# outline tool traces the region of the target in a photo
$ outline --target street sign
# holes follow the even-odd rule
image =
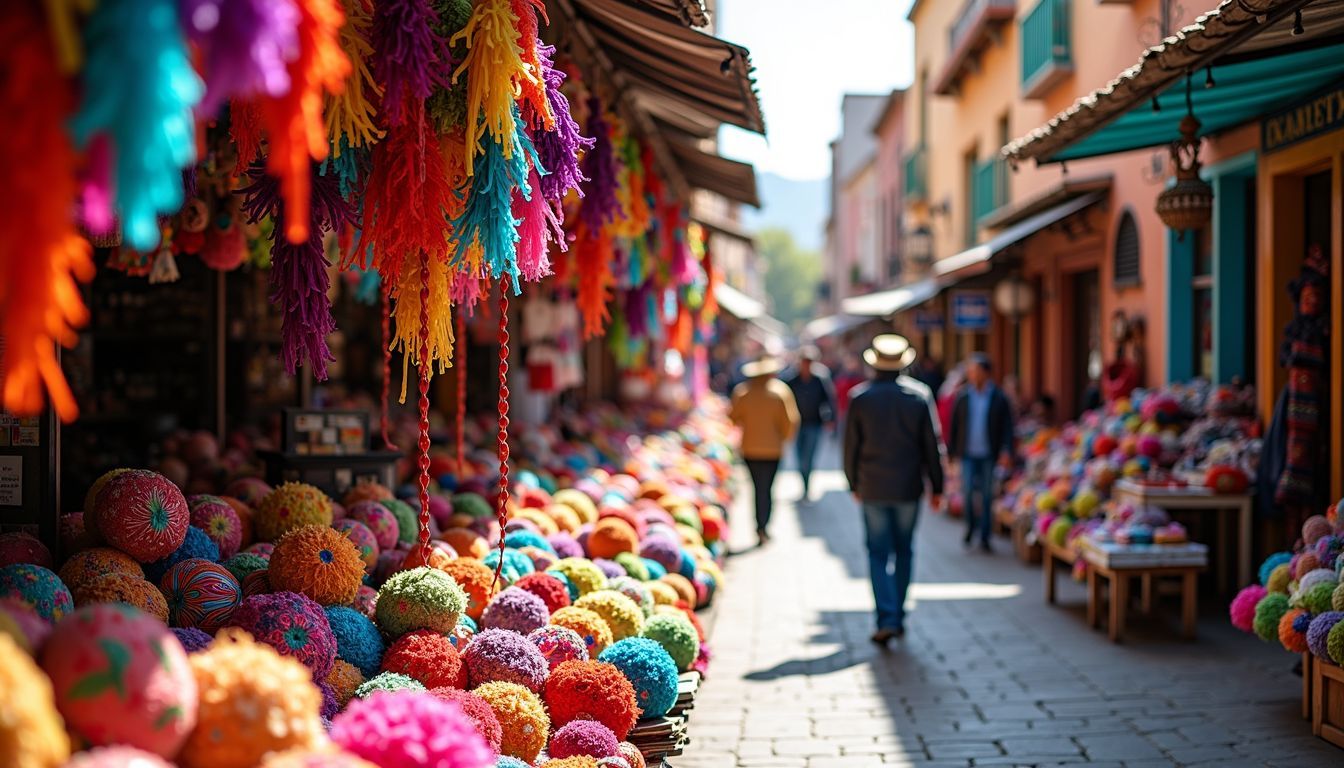
[[[956,291],[951,294],[952,320],[953,329],[960,331],[981,332],[988,331],[990,327],[990,298],[987,291]]]
[[[942,330],[944,326],[944,315],[940,312],[925,310],[918,310],[915,315],[915,328],[921,332],[932,332]]]

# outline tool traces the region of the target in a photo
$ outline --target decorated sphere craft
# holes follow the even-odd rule
[[[643,558],[652,560],[660,564],[668,571],[673,571],[679,568],[681,553],[680,546],[678,542],[666,536],[656,536],[650,535],[640,546],[640,554]]]
[[[482,615],[481,626],[487,629],[506,629],[524,635],[547,624],[550,612],[544,600],[531,592],[514,586],[503,590],[490,601]]]
[[[169,625],[176,627],[195,627],[211,634],[228,623],[242,598],[242,588],[230,572],[221,565],[201,559],[191,559],[175,564],[162,579],[160,587],[168,602]]]
[[[599,722],[591,720],[573,720],[557,729],[552,736],[548,753],[551,758],[564,758],[582,756],[596,759],[617,756],[619,752],[619,741],[611,729]]]
[[[257,538],[267,542],[274,542],[291,530],[308,525],[330,526],[333,521],[331,501],[320,489],[306,483],[288,482],[277,487],[260,502],[255,511],[253,522]]]
[[[29,605],[14,598],[0,598],[0,627],[0,633],[11,637],[22,648],[30,652],[40,648],[52,629],[51,623],[44,619]]]
[[[466,668],[467,687],[473,689],[490,681],[504,681],[519,684],[534,692],[539,692],[544,684],[549,668],[539,649],[524,636],[512,631],[500,629],[484,629],[470,640],[462,654],[462,660]]]
[[[241,584],[246,580],[247,576],[253,572],[267,570],[269,566],[269,558],[252,552],[240,552],[224,562],[224,566]]]
[[[489,518],[495,515],[494,507],[482,496],[475,493],[460,493],[452,496],[452,505],[455,513],[464,515],[474,519]]]
[[[382,671],[400,673],[416,679],[428,689],[443,687],[462,688],[466,686],[467,678],[463,662],[449,638],[441,634],[427,630],[417,630],[403,635],[389,646],[382,660]]]
[[[534,630],[527,637],[538,649],[548,665],[549,669],[553,670],[560,664],[567,661],[586,660],[590,659],[586,640],[573,630],[565,627],[549,625]]]
[[[355,666],[367,679],[379,671],[385,648],[381,633],[371,619],[356,609],[345,606],[332,606],[325,609],[329,624],[337,644],[337,657]]]
[[[243,600],[234,612],[231,624],[244,630],[257,641],[268,645],[284,656],[292,657],[309,669],[315,679],[322,679],[329,671],[336,657],[336,641],[328,620],[321,606],[305,596],[291,592],[276,593],[250,596]]]
[[[42,663],[54,689],[56,703],[68,727],[91,745],[125,744],[165,757],[174,757],[196,723],[197,686],[181,644],[158,619],[127,605],[101,604],[80,608],[57,625],[42,648]]]
[[[570,605],[571,601],[567,588],[563,582],[552,573],[533,573],[525,576],[515,583],[513,587],[532,593],[541,599],[550,613]]]
[[[630,681],[635,690],[641,718],[662,717],[676,704],[679,677],[676,664],[668,653],[656,642],[646,638],[633,637],[618,641],[599,655],[598,660],[615,665]]]
[[[284,534],[277,543],[270,559],[268,577],[273,589],[303,594],[322,605],[347,605],[353,602],[365,571],[365,564],[352,540],[333,528],[313,525],[293,529]]]
[[[270,485],[260,478],[252,477],[243,477],[234,480],[225,487],[224,496],[235,498],[252,508],[256,508],[273,489]]]
[[[480,621],[485,609],[497,588],[493,571],[478,560],[463,557],[444,564],[442,568],[465,592],[468,602],[465,614],[476,621]]]
[[[495,752],[460,707],[426,692],[397,691],[385,692],[353,701],[346,710],[333,719],[330,737],[341,748],[382,768],[488,768],[496,757]]]
[[[81,587],[105,575],[115,573],[143,579],[144,574],[140,564],[128,555],[116,549],[105,547],[97,547],[78,552],[70,556],[62,565],[58,572],[59,578],[73,594]]]
[[[573,607],[591,610],[603,618],[611,631],[613,639],[617,641],[638,635],[642,629],[644,618],[643,612],[635,602],[625,595],[617,591],[604,589],[587,594],[575,601]]]
[[[0,566],[21,563],[38,565],[50,569],[54,567],[54,563],[50,550],[39,540],[27,532],[6,532],[0,534]]]
[[[642,753],[636,746],[627,741],[623,741],[618,744],[618,754],[625,759],[630,768],[646,768],[646,763]]]
[[[355,698],[365,698],[380,692],[388,692],[405,690],[416,691],[425,691],[426,689],[424,685],[410,676],[393,672],[381,672],[368,679],[355,690]]]
[[[395,637],[419,629],[427,629],[444,634],[451,633],[467,605],[467,595],[451,576],[439,570],[423,566],[394,574],[384,583],[379,592],[375,610],[377,623],[386,637]]]
[[[97,604],[125,604],[142,610],[165,624],[169,622],[169,603],[160,588],[141,578],[120,573],[111,573],[81,587],[74,595],[76,605],[81,606]]]
[[[397,548],[399,536],[399,526],[396,518],[390,510],[373,500],[364,500],[351,505],[347,501],[347,515],[345,519],[361,523],[373,533],[379,550],[389,550]]]
[[[374,534],[365,524],[353,519],[347,518],[335,522],[331,528],[346,536],[355,547],[365,565],[365,573],[371,573],[376,565],[381,551]]]
[[[623,740],[635,724],[640,715],[634,687],[622,672],[612,664],[596,661],[569,661],[561,664],[553,670],[546,683],[544,697],[554,725],[558,727],[577,720],[594,720],[608,727],[619,738]]]
[[[580,597],[605,588],[607,579],[601,569],[590,560],[582,558],[564,558],[557,562],[550,570],[564,576],[569,582],[575,586]]]
[[[245,631],[225,627],[208,649],[188,657],[199,691],[198,727],[191,732],[177,760],[183,768],[253,768],[267,753],[299,747],[310,748],[320,745],[324,730],[318,715],[322,696],[312,681],[311,671],[293,659],[280,656],[271,646],[256,642]]]
[[[492,709],[501,727],[502,736],[500,750],[502,754],[520,759],[528,763],[535,761],[549,739],[550,721],[546,708],[536,694],[524,686],[504,681],[492,681],[475,688],[473,692],[482,698]]]
[[[451,527],[441,532],[440,539],[451,546],[462,558],[473,558],[478,560],[488,554],[491,548],[486,539],[476,532],[468,528],[460,527]]]
[[[621,593],[628,597],[638,606],[645,617],[652,615],[656,602],[648,586],[644,583],[624,575],[609,580],[608,588]]]
[[[398,535],[397,540],[398,547],[408,548],[417,542],[419,531],[418,511],[405,502],[394,498],[385,498],[377,502],[392,514],[397,524]]]
[[[576,606],[570,606],[553,613],[550,620],[551,625],[568,628],[574,631],[585,641],[590,657],[594,658],[614,642],[611,630],[605,619],[599,614],[589,609]]]
[[[642,631],[642,636],[655,641],[671,656],[679,671],[684,672],[691,669],[699,653],[700,641],[695,628],[684,615],[667,613],[653,616],[646,621]]]
[[[189,528],[190,511],[183,493],[164,476],[148,470],[128,470],[109,477],[95,496],[94,505],[97,534],[114,547],[128,554],[141,563],[149,563],[168,556],[181,546]]]
[[[188,653],[194,653],[206,649],[214,638],[202,630],[192,627],[182,627],[169,629]]]
[[[209,495],[194,495],[188,498],[191,525],[203,531],[217,546],[220,559],[228,559],[240,550],[242,535],[242,525],[236,510],[221,497]]]
[[[625,571],[625,575],[639,582],[645,582],[650,578],[649,571],[642,557],[628,552],[623,552],[617,554],[612,560]]]
[[[219,551],[217,546],[203,531],[194,527],[189,527],[180,546],[166,557],[144,564],[145,578],[158,584],[172,566],[189,559],[201,559],[217,563],[219,559]]]
[[[74,608],[73,598],[69,590],[53,572],[43,567],[29,564],[14,564],[0,567],[0,598],[13,598],[31,607],[40,617],[49,622],[57,621]]]

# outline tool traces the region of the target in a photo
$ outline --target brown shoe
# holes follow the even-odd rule
[[[770,543],[771,539],[768,533],[763,529],[757,531],[758,541],[758,547],[764,547]]]
[[[870,638],[872,642],[879,645],[886,646],[893,639],[897,638],[899,634],[896,630],[885,628],[881,628],[872,634]]]

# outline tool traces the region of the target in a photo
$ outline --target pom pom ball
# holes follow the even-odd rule
[[[458,618],[460,619],[449,637],[455,647],[460,650],[464,649],[466,645],[478,632],[478,625],[468,616],[464,614]]]
[[[1271,572],[1266,582],[1266,586],[1269,592],[1285,594],[1287,593],[1291,580],[1290,567],[1289,563],[1282,563],[1274,568]]]
[[[1344,552],[1344,535],[1329,535],[1317,540],[1314,550],[1316,555],[1323,567],[1332,567],[1338,559],[1340,554]]]
[[[614,640],[619,641],[623,639],[637,636],[642,629],[644,618],[643,612],[635,602],[622,593],[612,590],[601,590],[581,597],[574,603],[574,607],[589,609],[598,614],[606,622]]]
[[[357,690],[365,681],[365,677],[357,667],[350,663],[338,658],[334,663],[324,681],[330,688],[339,706],[343,707],[354,697]]]
[[[581,558],[563,558],[550,569],[565,576],[576,588],[580,597],[605,588],[607,579],[599,567],[589,560]]]
[[[268,561],[274,550],[274,544],[269,542],[259,542],[251,545],[244,549],[242,553],[252,554],[264,558]]]
[[[242,582],[243,594],[245,598],[250,596],[268,594],[272,592],[269,582],[268,569],[263,569],[248,573]]]
[[[213,640],[211,635],[195,627],[177,627],[170,630],[188,653],[194,653],[206,649]]]
[[[166,625],[169,621],[169,603],[160,588],[141,578],[118,573],[109,573],[103,577],[81,587],[75,594],[75,605],[80,606],[99,604],[123,604],[135,607],[153,616]]]
[[[1258,571],[1260,583],[1268,587],[1271,574],[1279,565],[1285,565],[1290,562],[1292,558],[1292,554],[1288,552],[1279,552],[1271,555],[1262,563]]]
[[[171,764],[155,754],[129,746],[105,746],[76,754],[67,764],[63,768],[173,768]]]
[[[187,534],[190,514],[186,499],[176,485],[160,474],[145,470],[128,470],[109,478],[98,493],[94,502],[96,529],[108,543],[144,564],[169,556],[181,546]]]
[[[618,758],[607,758],[607,765],[605,766],[595,758],[584,755],[576,755],[563,758],[551,759],[541,764],[540,768],[611,768],[610,761]]]
[[[0,567],[0,597],[13,598],[31,607],[40,617],[49,622],[58,621],[74,608],[73,597],[69,590],[53,572],[41,566],[29,564],[14,564]]]
[[[1344,583],[1340,583],[1332,593],[1331,600],[1331,609],[1337,611],[1344,611]]]
[[[559,558],[582,558],[584,554],[583,548],[571,534],[566,532],[560,532],[547,537],[548,542]]]
[[[418,512],[407,503],[394,498],[385,498],[377,502],[391,513],[396,521],[398,534],[397,539],[398,547],[407,548],[416,543],[419,532],[419,523]]]
[[[267,754],[258,768],[380,768],[372,763],[341,750],[329,744],[315,748],[299,748]],[[323,724],[329,727],[329,722]]]
[[[553,613],[550,620],[551,625],[568,628],[576,632],[584,641],[587,646],[590,657],[595,657],[615,641],[607,621],[601,615],[592,610],[576,606],[570,606]]]
[[[1303,577],[1316,570],[1321,569],[1322,565],[1314,553],[1309,551],[1301,554],[1290,564],[1290,569],[1294,577],[1300,581]],[[1301,589],[1301,583],[1298,588]]]
[[[1315,515],[1306,519],[1303,524],[1301,532],[1304,543],[1308,547],[1313,547],[1322,538],[1332,533],[1333,529],[1329,522],[1324,516],[1319,515]]]
[[[674,606],[681,598],[678,592],[668,583],[661,581],[651,581],[645,583],[646,588],[649,590],[656,606]]]
[[[201,696],[196,728],[191,732],[178,759],[183,768],[252,768],[268,753],[298,747],[315,747],[323,740],[323,727],[319,717],[321,694],[312,681],[311,671],[296,661],[279,655],[272,647],[256,642],[245,632],[227,627],[221,631],[209,648],[188,657]]]
[[[614,560],[599,558],[592,561],[602,572],[607,577],[608,581],[615,578],[626,576],[626,571],[617,563]],[[608,582],[608,588],[611,588]]]
[[[442,634],[451,633],[467,605],[467,595],[448,573],[427,567],[419,567],[395,574],[386,581],[380,590],[375,608],[377,623],[386,636],[395,637],[417,629],[428,629]]]
[[[365,573],[372,573],[377,563],[380,552],[376,537],[367,526],[356,520],[347,518],[338,521],[332,525],[333,529],[342,534],[352,542],[365,566]]]
[[[502,754],[520,759],[529,763],[535,760],[548,741],[550,722],[546,709],[536,694],[524,686],[504,681],[492,681],[477,687],[474,691],[491,707],[501,727],[502,734],[500,750]]]
[[[598,520],[588,538],[586,546],[589,556],[595,558],[610,558],[621,552],[639,553],[639,538],[633,526],[624,520],[616,517],[609,517]]]
[[[214,562],[219,561],[219,550],[213,541],[201,529],[189,527],[181,545],[166,557],[144,565],[144,571],[147,579],[156,583],[160,581],[170,568],[178,563],[191,559],[198,559]]]
[[[518,684],[532,691],[540,691],[544,684],[549,667],[537,647],[517,632],[499,629],[484,629],[467,644],[462,656],[467,674],[467,687],[474,688],[491,681],[502,681]]]
[[[230,558],[240,550],[242,535],[242,524],[236,511],[222,498],[210,495],[195,495],[188,499],[191,525],[203,531],[216,544],[220,559]]]
[[[623,739],[635,725],[639,711],[634,687],[622,672],[612,664],[596,661],[569,661],[561,664],[553,671],[545,686],[545,701],[555,725],[559,727],[578,720],[593,720],[601,723],[610,729],[618,739]]]
[[[475,693],[451,687],[440,687],[429,690],[431,694],[443,700],[456,703],[473,723],[477,731],[495,752],[499,751],[502,738],[502,728],[493,710],[485,700]]]
[[[6,763],[17,768],[57,768],[70,756],[70,742],[61,718],[57,712],[51,682],[22,648],[8,634],[0,633],[0,691],[5,692],[0,698],[0,755],[5,755]]]
[[[393,492],[382,484],[374,481],[362,480],[348,490],[342,500],[343,506],[350,507],[361,502],[370,501],[375,502],[385,499],[394,497]]]
[[[491,550],[488,542],[480,534],[467,528],[457,527],[450,527],[440,535],[440,539],[453,547],[461,557],[479,560],[487,555]]]
[[[489,518],[494,516],[495,512],[494,507],[481,495],[474,493],[460,493],[452,497],[452,505],[455,513],[465,515],[474,519]]]
[[[531,592],[515,587],[509,587],[498,594],[490,601],[482,615],[481,627],[489,629],[506,629],[524,635],[547,624],[550,613],[544,600]]]
[[[516,582],[513,588],[524,590],[540,598],[546,606],[548,614],[570,605],[571,601],[567,587],[554,574],[546,573],[532,573],[523,577]]]
[[[0,598],[0,614],[7,622],[0,620],[0,634],[6,634],[27,651],[34,652],[44,643],[51,630],[51,623],[44,619],[29,605],[13,598]]]
[[[631,768],[646,768],[646,763],[642,753],[636,746],[627,741],[622,741],[618,746],[618,750],[621,757],[625,758]]]
[[[197,685],[181,643],[157,619],[127,605],[102,604],[82,607],[55,626],[42,651],[42,665],[51,680],[57,706],[69,728],[93,746],[118,744],[136,747],[164,757],[174,757],[196,723]]]
[[[555,550],[546,538],[538,532],[524,529],[508,532],[504,538],[505,545],[510,548],[521,549],[525,547],[535,547],[554,554]]]
[[[399,526],[396,518],[390,510],[373,500],[359,501],[353,505],[347,504],[347,519],[361,523],[372,532],[379,550],[389,550],[397,548],[399,536]]]
[[[336,657],[336,641],[327,618],[321,606],[305,596],[291,592],[278,592],[273,594],[249,596],[242,601],[234,612],[231,623],[247,632],[259,642],[268,645],[284,656],[292,657],[309,669],[315,679],[322,679],[329,671]]]
[[[667,575],[668,571],[661,564],[649,559],[641,558],[641,561],[644,565],[648,575],[648,580],[656,581]]]
[[[167,600],[168,623],[175,627],[195,627],[211,634],[228,623],[242,599],[242,588],[230,572],[221,565],[201,559],[191,559],[175,564],[162,579],[160,587]]]
[[[1257,584],[1248,586],[1239,591],[1228,607],[1232,625],[1241,631],[1249,633],[1253,630],[1256,606],[1267,593],[1265,588]]]
[[[365,615],[355,609],[344,606],[333,606],[325,609],[329,625],[336,641],[338,658],[355,666],[365,678],[375,675],[381,667],[382,659],[385,651],[382,637],[374,623]]]
[[[1300,602],[1303,607],[1313,614],[1319,614],[1331,610],[1333,593],[1337,585],[1333,582],[1318,582],[1300,593]]]
[[[428,689],[444,687],[464,688],[467,679],[462,660],[449,638],[437,633],[426,630],[417,630],[401,636],[387,650],[382,661],[382,670],[406,675],[415,679]]]
[[[623,640],[619,640],[600,654],[597,660],[613,664],[629,679],[635,690],[641,718],[663,716],[676,704],[678,681],[677,666],[669,654],[656,642],[646,638],[632,637]]]
[[[626,576],[641,582],[649,580],[649,571],[642,558],[632,553],[624,552],[616,555],[612,560],[624,570]]]
[[[685,616],[668,613],[654,616],[647,620],[642,631],[642,636],[656,642],[670,655],[679,671],[685,672],[691,669],[699,653],[700,640],[695,628]]]
[[[269,558],[252,552],[240,552],[223,563],[224,567],[242,584],[252,572],[268,570],[269,565]]]
[[[48,548],[39,540],[30,534],[23,532],[0,533],[0,566],[23,563],[37,565],[51,569],[54,565],[52,555]]]
[[[235,480],[226,486],[224,496],[235,498],[250,507],[257,507],[271,491],[272,487],[263,480],[255,477],[243,477]]]
[[[363,699],[380,692],[388,692],[405,690],[416,691],[425,691],[426,689],[421,683],[408,675],[392,672],[381,672],[366,681],[356,689],[355,698]]]
[[[1278,638],[1284,649],[1293,653],[1303,653],[1308,651],[1306,629],[1309,625],[1310,613],[1301,609],[1291,609],[1281,618],[1278,629]],[[1303,621],[1304,617],[1308,621]]]
[[[468,600],[465,614],[477,621],[481,620],[484,610],[495,593],[495,574],[491,569],[478,560],[463,557],[444,564],[441,569],[447,574],[464,590]]]
[[[1329,611],[1314,616],[1307,630],[1307,642],[1309,651],[1318,658],[1329,660],[1328,637],[1334,626],[1344,620],[1344,612]]]
[[[353,601],[364,574],[365,564],[356,547],[346,536],[332,528],[313,525],[296,528],[285,533],[277,543],[270,559],[268,576],[273,589],[304,594],[321,605],[347,605]]]
[[[1338,665],[1344,660],[1344,628],[1344,622],[1339,622],[1332,626],[1327,634],[1326,646],[1329,659]]]
[[[396,691],[382,693],[352,702],[346,710],[333,719],[330,737],[341,748],[382,768],[489,768],[496,755],[460,707],[425,692]]]
[[[572,629],[552,625],[539,628],[529,633],[528,638],[538,649],[548,665],[549,669],[554,670],[558,665],[567,661],[584,661],[589,659],[588,647],[585,639]]]
[[[652,614],[656,604],[651,592],[645,584],[628,576],[620,576],[609,581],[608,588],[619,592],[630,598],[641,610],[646,617]]]
[[[256,534],[261,540],[274,542],[289,531],[308,525],[330,526],[333,521],[331,501],[320,489],[306,483],[288,482],[276,488],[262,500],[255,513],[253,522]]]
[[[591,758],[604,758],[619,755],[618,740],[611,729],[597,721],[589,720],[574,720],[558,728],[552,736],[548,753],[553,758],[565,758],[577,756],[585,756]]]
[[[674,571],[680,567],[681,551],[679,543],[663,535],[651,536],[642,543],[640,550],[640,554],[643,558],[652,560],[660,564],[668,571]]]
[[[58,573],[60,579],[72,593],[107,574],[121,574],[139,579],[145,577],[140,564],[128,555],[112,548],[100,547],[80,551],[71,556],[61,567]]]

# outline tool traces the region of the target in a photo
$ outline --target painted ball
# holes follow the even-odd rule
[[[587,608],[576,606],[570,606],[553,613],[550,620],[551,625],[568,628],[576,632],[585,641],[590,657],[595,657],[615,641],[608,622],[599,614]]]
[[[361,585],[358,591],[353,606],[366,616],[372,619],[376,614],[377,590],[367,585]]]
[[[502,738],[502,730],[499,721],[490,705],[478,695],[472,692],[450,687],[438,687],[430,690],[430,693],[441,699],[456,703],[473,723],[477,731],[486,741],[495,752],[499,751]]]
[[[355,547],[365,566],[365,573],[372,573],[377,563],[380,552],[376,537],[366,525],[354,519],[347,518],[338,521],[332,525],[333,529],[347,537]]]
[[[574,603],[574,607],[587,609],[599,614],[607,624],[615,641],[638,636],[643,626],[644,616],[643,612],[635,602],[622,593],[612,590],[601,590],[581,597]]]
[[[269,578],[273,589],[303,594],[322,605],[346,605],[353,602],[365,570],[365,565],[355,545],[346,536],[332,528],[312,525],[293,529],[284,534],[276,544],[269,563]]]
[[[474,722],[457,706],[427,692],[398,691],[382,693],[352,702],[348,709],[332,720],[331,739],[344,750],[383,768],[488,768],[495,758],[495,752],[477,731]]]
[[[567,661],[589,660],[588,646],[585,639],[571,628],[549,625],[537,629],[528,634],[528,638],[537,648],[547,663],[550,670],[554,670],[558,665]]]
[[[26,532],[7,532],[0,534],[0,566],[23,563],[37,565],[50,569],[55,566],[51,552],[40,540]]]
[[[377,502],[393,515],[397,525],[397,542],[400,547],[407,548],[416,542],[419,534],[419,518],[418,511],[407,503],[394,498],[385,498]]]
[[[468,599],[465,613],[473,619],[479,621],[497,588],[494,572],[480,561],[466,557],[463,557],[442,565],[442,570],[452,578],[465,593]]]
[[[291,591],[246,597],[234,611],[231,624],[246,631],[259,642],[268,645],[284,656],[293,658],[310,670],[314,678],[321,679],[328,673],[336,657],[336,641],[328,620],[321,606],[303,595]]]
[[[0,567],[0,598],[13,598],[30,606],[40,617],[49,622],[58,621],[74,608],[73,596],[56,574],[44,567],[28,564],[15,564]]]
[[[597,660],[613,664],[629,679],[635,690],[641,718],[660,717],[667,714],[676,703],[679,677],[676,664],[664,648],[655,641],[640,637],[633,637],[619,640],[600,654]]]
[[[74,593],[84,586],[108,574],[119,574],[136,578],[143,578],[144,574],[140,564],[128,555],[115,549],[104,547],[97,547],[75,553],[62,565],[58,572],[59,579]]]
[[[166,597],[159,588],[142,578],[118,573],[109,573],[103,577],[80,587],[74,594],[76,605],[82,607],[87,605],[120,603],[134,607],[143,611],[167,625],[169,618],[169,606]]]
[[[554,574],[546,573],[532,573],[521,578],[513,587],[532,593],[541,599],[547,608],[548,614],[570,605],[571,601],[567,588]]]
[[[503,590],[490,601],[482,615],[481,627],[488,629],[505,629],[524,635],[547,624],[550,613],[544,600],[531,592],[514,586]]]
[[[398,544],[398,526],[397,519],[390,510],[373,500],[359,501],[352,505],[347,503],[347,520],[351,520],[364,524],[373,534],[380,551],[395,549]]]
[[[356,609],[344,606],[332,606],[325,609],[329,625],[336,641],[338,658],[357,667],[365,678],[372,677],[380,670],[385,648],[381,634],[373,621]]]
[[[500,750],[503,755],[515,757],[528,763],[534,762],[549,739],[550,721],[546,708],[536,693],[521,685],[503,681],[492,681],[473,689],[491,708],[500,724],[502,733]]]
[[[321,693],[312,680],[312,671],[292,658],[282,656],[271,646],[254,640],[247,632],[225,627],[207,649],[188,657],[200,694],[197,728],[192,730],[177,760],[183,768],[253,768],[269,753],[295,748],[315,748],[325,739],[320,715]]]
[[[109,478],[98,493],[95,502],[98,531],[108,543],[143,563],[150,563],[170,555],[182,545],[189,527],[190,510],[182,492],[164,476],[148,470],[128,470]]]
[[[103,487],[114,477],[131,469],[129,468],[115,468],[104,473],[97,478],[87,491],[83,501],[82,511],[86,516],[87,522],[92,523],[96,514],[96,500]]]
[[[90,746],[119,744],[136,747],[166,758],[175,756],[197,722],[197,685],[182,645],[158,619],[127,605],[97,604],[78,609],[55,627],[43,648],[41,662],[51,680],[57,705],[68,727]]]
[[[394,637],[419,629],[428,629],[439,633],[450,634],[467,605],[467,595],[448,573],[424,566],[395,574],[385,582],[379,591],[376,607],[376,620],[385,636]]]
[[[269,569],[262,569],[248,573],[241,583],[244,598],[256,595],[262,595],[269,594],[273,591],[269,582]]]
[[[418,681],[407,675],[391,672],[381,672],[370,678],[356,689],[355,698],[360,699],[366,698],[381,692],[389,692],[406,690],[413,691],[426,691],[425,687]]]
[[[690,671],[699,653],[700,640],[695,628],[685,616],[668,613],[653,616],[646,621],[641,635],[658,643],[672,658],[680,672]]]
[[[425,630],[417,630],[403,635],[389,646],[383,658],[381,667],[382,671],[403,674],[417,680],[429,689],[444,687],[462,688],[466,686],[467,679],[462,659],[449,639],[441,634]]]
[[[314,486],[305,483],[287,482],[277,487],[256,507],[253,523],[257,537],[263,541],[276,542],[287,532],[308,525],[330,526],[333,521],[331,501],[323,492]]]
[[[1328,637],[1333,628],[1344,619],[1344,613],[1330,611],[1316,615],[1312,618],[1307,630],[1307,638],[1308,648],[1313,655],[1322,659],[1330,659],[1328,648]]]
[[[556,726],[562,726],[575,721],[590,720],[602,723],[620,739],[624,739],[637,722],[639,711],[634,687],[620,669],[611,664],[598,661],[571,661],[560,664],[548,678],[544,694],[547,707]]]
[[[484,629],[471,639],[462,654],[462,660],[466,668],[467,688],[475,688],[490,681],[503,681],[519,684],[532,691],[540,691],[545,681],[549,667],[539,650],[524,636],[512,631],[497,629]]]
[[[242,538],[242,528],[240,519],[235,509],[220,497],[209,495],[194,495],[188,498],[191,525],[205,532],[218,548],[220,559],[228,559],[239,551]]]
[[[204,560],[192,559],[175,564],[162,579],[160,587],[168,603],[168,623],[175,627],[195,627],[212,634],[228,623],[243,597],[241,585],[224,566]]]

